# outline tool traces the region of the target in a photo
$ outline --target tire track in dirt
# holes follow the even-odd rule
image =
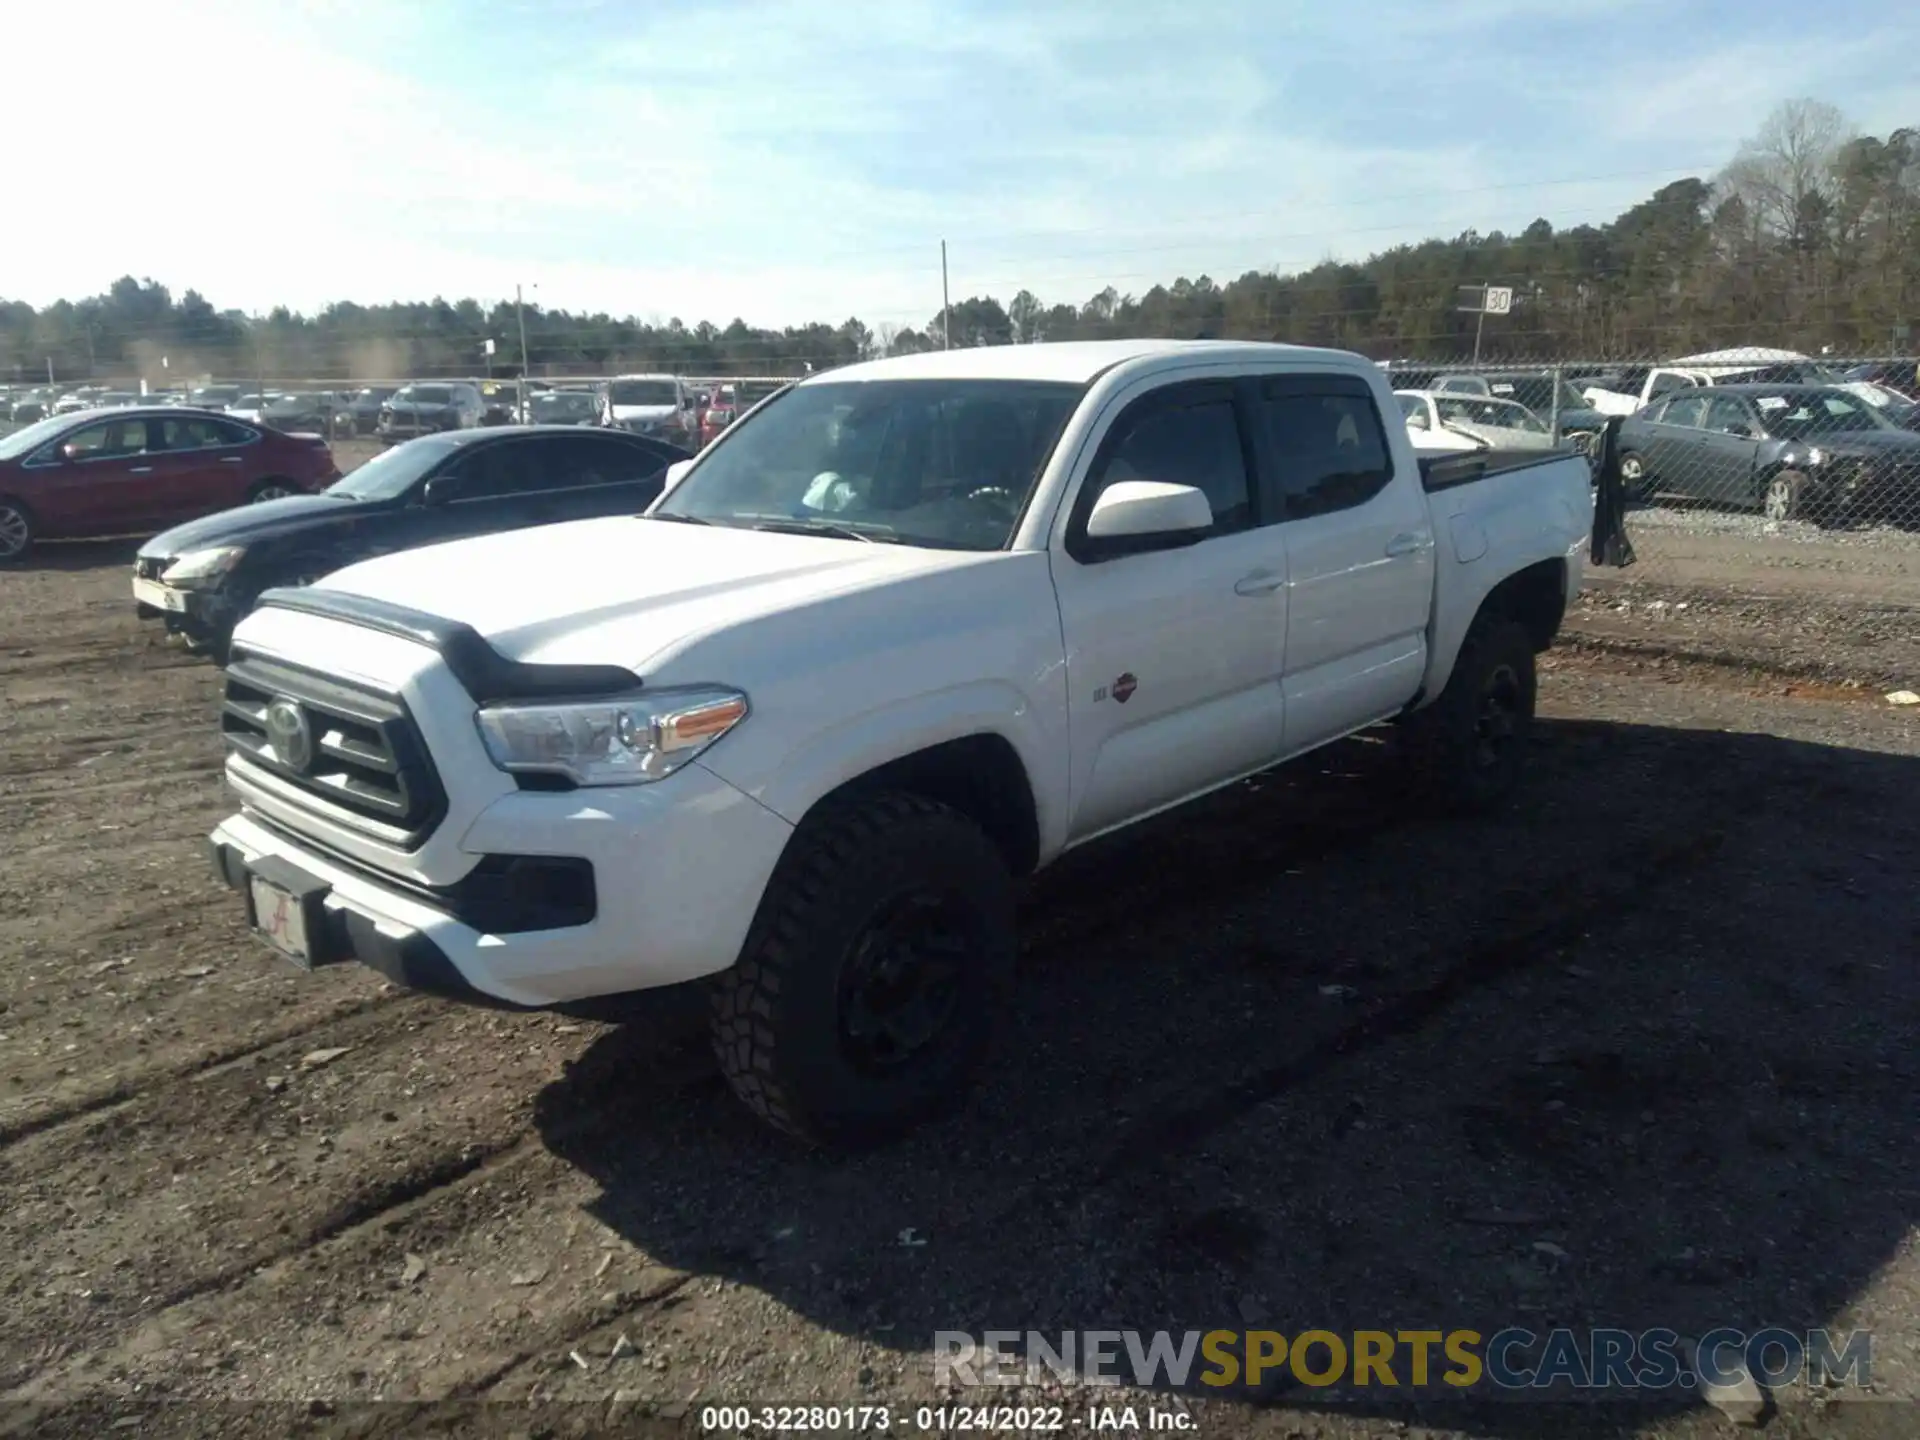
[[[0,1122],[0,1152],[6,1151],[22,1140],[80,1121],[194,1079],[205,1073],[255,1056],[296,1039],[315,1036],[329,1027],[367,1013],[410,1001],[418,1003],[420,998],[396,992],[367,996],[285,1026],[260,1031],[225,1046],[200,1052],[178,1062],[118,1080],[113,1084],[21,1118]]]
[[[525,1367],[542,1363],[541,1357],[565,1352],[571,1340],[621,1318],[623,1312],[607,1313],[603,1299],[583,1295],[575,1306],[563,1306],[522,1331],[515,1347],[519,1355],[491,1359],[482,1372],[450,1380],[449,1393],[474,1394],[494,1385],[518,1385]],[[1575,929],[1589,925],[1597,900],[1583,892],[1562,898],[1545,919],[1528,918],[1522,925],[1502,930],[1461,962],[1450,983],[1456,988],[1498,978],[1500,970],[1489,957],[1511,960],[1547,935],[1550,928]],[[1155,917],[1130,948],[1153,950],[1189,927],[1197,913],[1215,910],[1222,903],[1219,890],[1199,894],[1181,884],[1178,876],[1164,876],[1162,883],[1169,895],[1190,897],[1187,905],[1161,905],[1156,896],[1130,896],[1141,903],[1125,907],[1136,917],[1144,910]],[[568,1104],[565,1130],[583,1143],[618,1143],[617,1136],[632,1127],[636,1109],[656,1108],[679,1092],[616,1095],[609,1100],[582,1110]],[[1070,1151],[1069,1173],[1093,1172],[1095,1184],[1109,1184],[1111,1159],[1097,1153],[1109,1129],[1095,1122],[1109,1102],[1091,1095],[1065,1119],[1064,1128],[1100,1137],[1094,1148],[1082,1143]],[[1246,1101],[1246,1080],[1237,1078],[1199,1098],[1188,1091],[1160,1110],[1150,1110],[1141,1131],[1148,1133],[1171,1126],[1176,1128],[1198,1110]],[[515,1163],[533,1164],[523,1182],[549,1206],[556,1196],[570,1196],[580,1189],[580,1177],[536,1147],[531,1153],[514,1151]],[[1047,959],[1071,965],[1072,951],[1104,949],[1112,927],[1094,926],[1083,935],[1076,932],[1046,947]],[[1359,1046],[1371,1021],[1363,1020],[1337,1030],[1320,1046],[1328,1064]],[[1274,851],[1250,846],[1247,876],[1255,893],[1275,875],[1269,861]],[[1028,1181],[1012,1198],[1016,1209],[1052,1192],[1053,1179]],[[1356,836],[1344,833],[1333,837],[1322,858],[1330,861],[1342,856]],[[440,1201],[431,1198],[417,1212],[420,1234],[431,1235],[437,1228],[427,1212]],[[549,1130],[543,1137],[550,1148],[567,1146],[563,1130]],[[1624,857],[1609,854],[1595,862],[1595,869],[1605,874]],[[369,1234],[366,1241],[377,1248],[398,1243],[384,1234]],[[1310,865],[1310,845],[1288,856]],[[1429,833],[1428,843],[1445,843],[1444,837]],[[1408,1004],[1417,1005],[1424,992],[1416,991]],[[1617,898],[1617,887],[1605,890],[1607,897]],[[1501,901],[1497,896],[1491,902],[1497,914]],[[446,1204],[459,1204],[448,1195]]]
[[[541,1146],[617,1128],[620,1114],[631,1103],[624,1075],[587,1068],[568,1078],[570,1118],[560,1127],[537,1134],[524,1113],[460,1145],[438,1144],[399,1173],[356,1184],[328,1210],[302,1196],[297,1212],[319,1212],[268,1244],[211,1267],[144,1288],[140,1322],[244,1283],[266,1267],[282,1265],[331,1242],[351,1243],[355,1235],[382,1236],[399,1211],[422,1212],[443,1192],[455,1197],[468,1177],[540,1158],[552,1165],[555,1182],[568,1171]],[[1324,823],[1323,805],[1309,804],[1279,818],[1284,801],[1297,799],[1298,781],[1277,786],[1270,778],[1212,803],[1240,817],[1264,811],[1278,820],[1258,844],[1238,848],[1235,864],[1215,868],[1207,885],[1196,886],[1164,874],[1154,884],[1151,854],[1123,859],[1151,889],[1131,888],[1135,901],[1157,913],[1155,930],[1182,925],[1235,891],[1257,890],[1278,871],[1321,863],[1406,817],[1384,799],[1341,826]],[[1112,879],[1089,869],[1054,886],[1056,905],[1030,955],[1047,958],[1103,944],[1116,923],[1108,913]],[[648,1103],[670,1102],[679,1089],[714,1080],[703,1041],[666,1091],[649,1090]],[[450,1009],[429,1022],[437,1035],[458,1022],[525,1025],[550,1024],[546,1017],[493,1017],[484,1012]],[[530,1098],[548,1061],[532,1068],[498,1067],[489,1080]],[[159,1100],[155,1094],[135,1094],[119,1101],[117,1129],[137,1129]],[[278,1039],[217,1061],[231,1088],[252,1083],[251,1068],[236,1064],[282,1043]],[[230,1138],[247,1106],[230,1098],[225,1116],[199,1116],[197,1127],[212,1119],[214,1132]],[[33,1168],[53,1175],[64,1171],[63,1151],[50,1148]],[[1332,787],[1346,794],[1354,770],[1332,767]],[[68,1343],[97,1328],[102,1317],[69,1327]],[[1218,817],[1190,817],[1185,827],[1217,826]],[[405,1033],[383,1034],[381,1044],[405,1045]],[[350,1028],[326,1037],[338,1044],[354,1039]],[[26,1374],[6,1376],[9,1388],[29,1383]],[[167,1144],[165,1131],[143,1137],[157,1147]],[[115,1209],[135,1211],[131,1196],[115,1200]],[[559,1329],[578,1329],[578,1317],[570,1314]],[[71,1142],[85,1146],[98,1124]],[[520,1362],[511,1358],[499,1365],[503,1375]],[[382,1016],[381,1027],[391,1029],[392,1017]],[[212,1067],[198,1065],[187,1080]]]

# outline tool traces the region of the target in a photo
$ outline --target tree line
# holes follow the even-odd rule
[[[1045,302],[1024,288],[1009,300],[974,296],[935,313],[923,327],[868,326],[859,319],[782,328],[667,322],[468,300],[366,306],[344,301],[307,316],[281,308],[259,317],[216,308],[200,293],[124,276],[101,295],[42,308],[0,300],[0,379],[18,382],[141,373],[151,381],[211,372],[227,377],[360,379],[518,373],[522,319],[535,376],[662,370],[701,374],[784,374],[939,347],[1146,336],[1240,338],[1338,346],[1383,359],[1455,361],[1472,351],[1476,318],[1461,303],[1471,287],[1492,284],[1513,290],[1512,312],[1486,323],[1481,352],[1487,360],[1656,358],[1746,343],[1849,354],[1908,353],[1920,310],[1920,128],[1859,135],[1837,108],[1815,100],[1783,103],[1717,176],[1672,181],[1606,224],[1557,229],[1543,217],[1516,234],[1465,232],[1289,274],[1253,270],[1229,281],[1184,277],[1133,296],[1108,287],[1081,304]]]

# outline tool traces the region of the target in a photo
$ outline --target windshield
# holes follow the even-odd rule
[[[230,403],[238,399],[241,393],[237,388],[227,387],[211,387],[192,391],[192,398],[196,401],[204,403]]]
[[[9,460],[21,457],[42,444],[73,428],[73,416],[61,416],[42,420],[0,438],[0,460]]]
[[[395,446],[354,469],[323,492],[331,496],[361,500],[384,500],[397,499],[411,490],[420,479],[444,462],[459,446],[443,437],[430,436]]]
[[[992,380],[954,381],[915,380],[803,385],[768,403],[726,433],[659,506],[657,512],[740,526],[814,526],[854,532],[860,537],[941,548],[993,551],[1008,543],[1035,479],[1085,390],[1077,385]]]
[[[453,399],[452,391],[446,386],[408,386],[401,389],[393,398],[397,401],[416,404],[439,405],[447,405],[452,403]]]
[[[1523,377],[1492,377],[1487,384],[1492,397],[1514,401],[1541,416],[1550,414],[1554,401],[1554,382],[1551,376]],[[1588,408],[1585,398],[1570,384],[1563,380],[1559,386],[1559,406],[1562,411]]]
[[[1501,400],[1443,395],[1434,398],[1442,422],[1466,424],[1536,433],[1546,433],[1546,425],[1522,405]]]
[[[616,380],[611,383],[609,392],[610,404],[625,406],[673,407],[678,404],[678,391],[671,381],[643,380]]]
[[[1829,391],[1820,394],[1761,395],[1754,400],[1769,433],[1782,439],[1801,439],[1831,434],[1877,431],[1893,428],[1862,401],[1843,392]]]
[[[597,411],[597,401],[590,395],[576,392],[538,394],[532,396],[530,401],[531,409],[536,416],[560,414],[587,415]]]

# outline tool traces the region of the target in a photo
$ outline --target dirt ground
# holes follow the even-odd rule
[[[805,1154],[756,1127],[725,1093],[684,995],[627,1028],[467,1010],[396,992],[356,966],[303,975],[251,942],[199,844],[222,813],[214,669],[157,644],[125,595],[130,544],[57,547],[0,583],[0,1433],[413,1434],[455,1424],[527,1435],[698,1431],[702,1405],[810,1402],[912,1408],[957,1398],[932,1382],[936,1330],[1306,1328],[1865,1327],[1875,1332],[1872,1400],[1782,1393],[1768,1433],[1913,1435],[1920,1388],[1920,1113],[1913,1102],[1920,949],[1920,712],[1882,701],[1879,669],[1902,669],[1920,631],[1886,618],[1871,678],[1672,659],[1650,584],[1690,593],[1684,573],[1602,582],[1573,623],[1586,640],[1548,658],[1527,797],[1501,820],[1447,825],[1413,815],[1371,739],[1252,781],[1063,862],[1027,898],[1024,984],[991,1080],[966,1114],[885,1152],[847,1160]],[[1704,1406],[1392,1403],[1279,1389],[1180,1400],[1203,1435],[1708,1435],[1730,1425]],[[1770,629],[1735,612],[1676,648],[1703,652]],[[1748,604],[1719,581],[1704,608]]]

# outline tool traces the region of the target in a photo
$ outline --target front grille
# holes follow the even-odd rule
[[[324,810],[405,848],[417,847],[445,814],[445,796],[418,728],[397,697],[380,694],[276,662],[249,656],[234,659],[227,670],[221,724],[227,751],[292,788]],[[304,764],[290,764],[269,739],[268,708],[280,698],[292,702],[306,722],[311,754]]]

